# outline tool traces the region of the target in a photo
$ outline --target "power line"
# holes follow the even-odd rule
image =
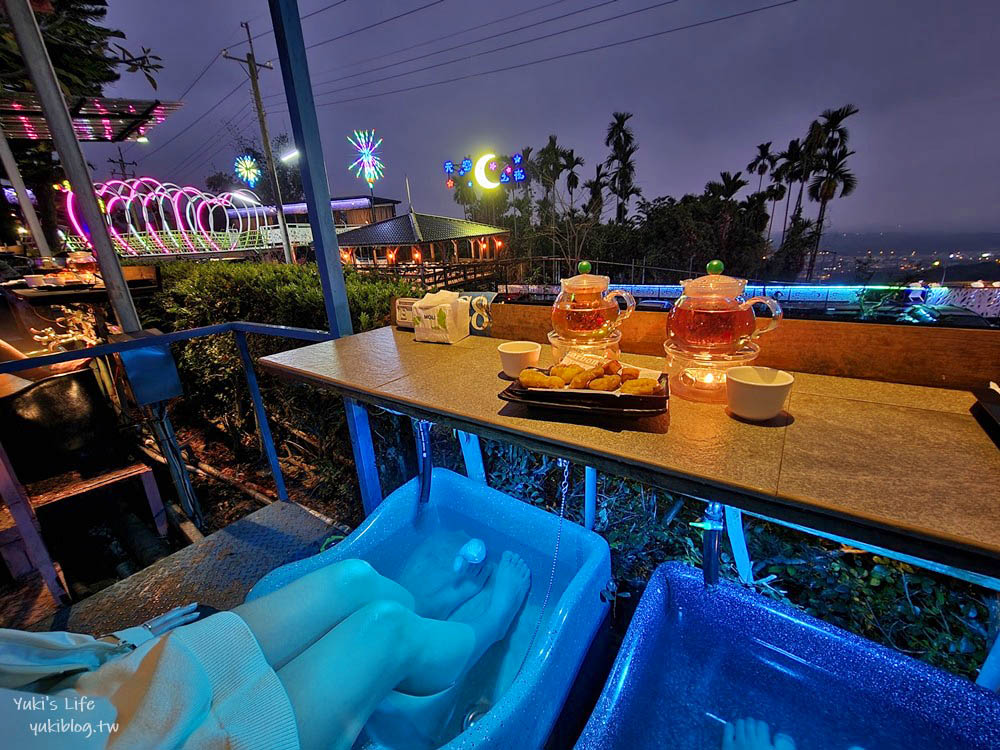
[[[735,13],[622,40],[526,62],[446,79],[387,91],[316,104],[316,108],[357,101],[365,100],[398,93],[403,93],[446,84],[519,69],[535,65],[616,47],[737,18],[751,15],[780,7],[796,3],[800,0],[782,0],[784,1]],[[287,112],[287,110],[276,110],[276,112]]]
[[[315,48],[347,37],[360,32],[365,31],[390,22],[416,13],[442,3],[446,0],[434,0],[434,1],[410,10],[368,25],[333,37],[306,45],[305,49],[310,50]]]
[[[349,0],[338,0],[301,16],[300,17],[300,22],[343,4]],[[273,28],[261,32],[251,37],[253,41],[274,33]],[[240,46],[241,44],[248,43],[246,39],[242,39],[229,45],[230,48]],[[268,14],[262,13],[255,17],[251,21]]]
[[[172,169],[177,172],[187,166],[189,161],[198,154],[215,143],[216,138],[229,126],[250,108],[250,102],[246,102],[239,110],[221,124],[221,126],[215,131],[186,157],[180,160]]]
[[[508,44],[504,44],[487,50],[480,51],[461,57],[433,64],[355,84],[349,85],[318,93],[322,94],[331,94],[374,83],[378,83],[445,66],[454,63],[468,60],[501,51],[506,51],[516,47],[547,39],[629,17],[633,15],[667,6],[681,1],[679,0],[664,0],[658,3],[604,19],[599,19],[576,26]],[[605,1],[588,7],[582,10],[591,10],[617,1],[615,0],[603,0]],[[467,44],[482,42],[490,37],[486,37]],[[559,18],[565,17],[573,14],[567,14]],[[331,83],[335,81],[327,81]]]
[[[194,79],[177,98],[177,100],[182,100],[204,76],[207,72],[221,56],[221,51],[215,55]],[[134,147],[134,142],[129,144],[129,147]],[[126,153],[130,149],[126,148]]]
[[[338,36],[309,45],[307,50],[378,26],[420,11],[427,8],[444,2],[444,0],[435,0],[433,2],[391,17],[345,33]],[[235,93],[242,86],[242,82],[182,130],[143,157],[147,158],[153,155],[185,133]],[[347,1],[345,0],[338,0],[299,18],[305,19],[330,9]],[[250,39],[253,40],[273,31],[273,30],[256,35]],[[209,67],[222,55],[221,51],[208,66]],[[232,46],[248,42],[245,40]]]
[[[378,71],[412,62],[459,49],[468,46],[535,27],[559,20],[617,2],[617,0],[602,0],[602,1],[586,7],[546,19],[495,34],[459,44],[448,48],[437,50],[393,63],[389,63],[363,71],[331,79],[316,82],[311,85],[315,87]],[[371,81],[363,83],[374,83],[440,66],[439,64]],[[334,93],[342,89],[335,89],[327,92],[314,92],[314,94]],[[505,48],[519,45],[507,45]],[[353,88],[353,86],[348,86],[347,88]],[[270,97],[281,95],[277,94]]]
[[[443,37],[437,37],[393,51],[358,60],[351,63],[317,72],[316,76],[352,67],[376,60],[380,60],[386,57],[402,53],[455,36],[480,29],[554,6],[568,1],[566,0],[553,0],[553,1],[503,17],[455,31]]]
[[[221,56],[221,50],[215,54],[215,55],[209,62],[181,94],[176,98],[179,100],[183,100],[184,98],[194,87]]]
[[[146,158],[150,157],[168,145],[188,131],[242,88],[245,82],[241,81],[235,87],[187,126],[152,151],[146,154]]]

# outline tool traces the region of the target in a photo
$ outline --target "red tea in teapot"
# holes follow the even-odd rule
[[[745,345],[752,337],[756,328],[756,321],[752,308],[740,309],[724,309],[712,310],[677,307],[672,310],[668,326],[668,334],[671,341],[678,346],[688,351],[733,351]]]
[[[608,336],[615,328],[620,312],[615,300],[601,299],[592,307],[554,308],[552,314],[553,328],[562,336],[566,338],[592,338]]]

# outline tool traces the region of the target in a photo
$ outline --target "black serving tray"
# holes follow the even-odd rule
[[[542,408],[620,417],[646,417],[665,413],[668,409],[669,391],[667,374],[663,373],[659,379],[664,393],[651,395],[623,394],[612,394],[600,392],[588,392],[580,390],[528,389],[515,380],[497,396],[502,400]]]

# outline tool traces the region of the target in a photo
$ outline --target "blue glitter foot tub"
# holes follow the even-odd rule
[[[608,607],[601,596],[610,578],[610,552],[602,537],[568,520],[562,522],[559,550],[547,606],[542,610],[552,569],[560,518],[445,469],[433,469],[430,500],[418,509],[418,480],[413,480],[392,493],[361,526],[339,544],[317,555],[273,571],[256,584],[246,599],[253,600],[321,567],[350,557],[366,560],[382,575],[398,580],[414,550],[436,534],[459,532],[485,544],[486,564],[496,561],[506,549],[521,555],[531,571],[532,581],[526,602],[506,637],[489,649],[458,685],[445,693],[423,699],[394,693],[380,705],[356,743],[355,749],[442,747],[452,749],[535,750],[544,744]],[[417,713],[422,719],[415,727],[412,717]]]
[[[597,705],[576,746],[577,750],[604,750],[608,748],[710,750],[720,749],[724,722],[750,717],[767,722],[772,731],[790,735],[798,750],[995,750],[1000,747],[1000,697],[970,683],[729,583],[706,591],[701,571],[676,562],[659,566],[646,589]]]

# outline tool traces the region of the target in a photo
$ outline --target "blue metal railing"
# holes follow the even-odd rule
[[[173,332],[148,335],[120,342],[26,359],[0,363],[0,374],[14,374],[20,371],[59,363],[104,356],[151,347],[161,347],[167,344],[191,340],[212,335],[231,333],[235,336],[253,405],[260,442],[268,461],[279,498],[285,502],[289,499],[283,477],[246,339],[246,334],[256,334],[314,342],[330,340],[336,337],[328,332],[320,330],[236,321]]]

